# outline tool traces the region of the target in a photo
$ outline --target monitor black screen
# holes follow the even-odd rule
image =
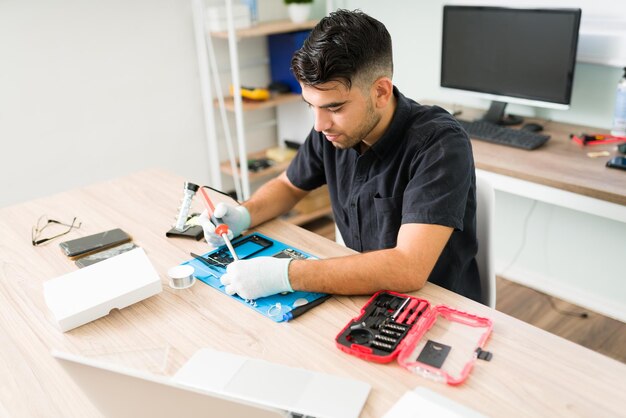
[[[441,85],[445,87],[538,102],[537,105],[560,105],[565,108],[570,102],[573,82],[581,9],[518,9],[494,7],[459,6],[444,6],[441,72]]]

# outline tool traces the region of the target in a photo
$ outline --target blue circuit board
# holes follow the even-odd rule
[[[220,282],[220,278],[226,271],[226,266],[233,260],[226,246],[222,246],[202,255],[202,260],[194,258],[183,263],[194,267],[194,276],[199,280],[218,290],[228,296],[238,300],[243,304],[276,322],[283,322],[283,316],[297,306],[303,305],[327,295],[322,293],[296,291],[289,293],[284,293],[261,298],[252,301],[243,299],[237,295],[227,295],[224,287]],[[234,239],[232,243],[238,258],[243,259],[265,256],[299,259],[318,258],[314,256],[258,233],[254,233]]]

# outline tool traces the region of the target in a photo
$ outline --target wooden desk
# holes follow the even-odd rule
[[[494,355],[492,362],[479,362],[465,384],[460,387],[450,387],[412,374],[396,364],[373,364],[343,353],[335,347],[334,338],[347,322],[357,314],[368,297],[336,297],[290,323],[277,324],[200,282],[186,290],[173,290],[167,286],[166,269],[190,258],[189,251],[200,253],[207,248],[202,243],[184,239],[167,239],[164,234],[172,223],[185,179],[155,170],[0,209],[0,379],[0,416],[98,416],[97,411],[58,366],[49,353],[53,348],[170,377],[199,348],[209,347],[296,367],[356,378],[370,383],[373,387],[361,416],[376,417],[383,415],[404,392],[418,386],[424,386],[491,416],[616,416],[625,414],[623,394],[626,383],[626,365],[581,347],[431,284],[418,293],[435,304],[446,304],[492,318],[495,324],[493,336],[486,346]],[[83,222],[81,229],[70,233],[65,238],[75,238],[115,227],[128,231],[145,250],[163,280],[164,290],[161,294],[66,333],[59,332],[43,300],[42,284],[46,280],[77,268],[58,249],[59,239],[36,249],[28,241],[31,227],[43,213],[63,221],[78,216]],[[291,224],[275,221],[262,226],[259,231],[322,257],[348,254],[352,251]]]
[[[569,140],[570,133],[596,133],[601,130],[589,127],[531,118],[526,118],[525,123],[536,122],[545,127],[541,134],[551,135],[551,139],[543,146],[535,150],[529,151],[493,144],[478,140],[472,140],[476,167],[492,172],[610,202],[626,206],[626,173],[605,167],[606,161],[612,157],[619,154],[616,149],[616,143],[583,147]],[[462,114],[457,117],[466,120],[472,120],[480,116],[484,111],[463,107]],[[586,155],[589,151],[608,151],[611,155],[607,157],[591,158]]]

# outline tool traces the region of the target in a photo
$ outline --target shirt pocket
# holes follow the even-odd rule
[[[401,224],[403,195],[384,198],[374,195],[374,204],[376,215],[378,231],[374,231],[378,237],[378,245],[379,249],[392,248],[396,246],[398,232]]]

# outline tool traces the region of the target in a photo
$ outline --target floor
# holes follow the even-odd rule
[[[626,364],[626,324],[619,321],[545,294],[499,277],[496,286],[497,298],[496,309],[533,325],[620,361]]]
[[[561,300],[502,278],[497,277],[497,304],[496,309],[540,328],[622,362],[626,364],[626,324]],[[302,226],[331,240],[335,239],[334,221],[329,217],[323,217]]]

